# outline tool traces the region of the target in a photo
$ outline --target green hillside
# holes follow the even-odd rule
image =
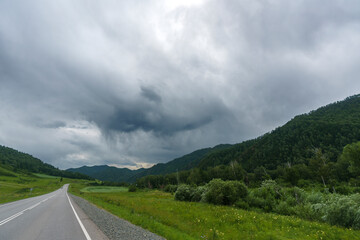
[[[207,148],[198,150],[191,153],[175,159],[167,163],[161,163],[157,164],[150,168],[146,169],[131,170],[126,168],[121,168],[111,167],[106,165],[87,167],[89,166],[85,166],[78,168],[73,168],[67,169],[67,171],[81,173],[103,181],[124,182],[135,182],[139,178],[150,175],[160,175],[172,173],[179,171],[188,170],[193,168],[197,166],[201,160],[203,158],[209,154],[214,153],[220,150],[227,149],[233,145],[226,144],[222,144],[216,146],[212,148]]]
[[[201,160],[199,167],[203,169],[222,164],[227,165],[232,161],[236,161],[242,165],[246,171],[252,171],[261,165],[267,169],[275,169],[280,165],[288,164],[292,165],[297,164],[307,164],[309,158],[313,157],[315,149],[320,149],[325,153],[328,160],[332,162],[336,161],[344,146],[350,143],[355,142],[360,140],[360,95],[355,95],[342,101],[327,105],[309,113],[297,116],[283,126],[256,139],[237,144],[227,149],[210,154]]]
[[[103,181],[120,182],[129,182],[129,178],[130,179],[135,175],[133,174],[139,173],[145,170],[146,169],[131,170],[127,168],[118,168],[110,166],[104,165],[100,165],[102,166],[85,166],[78,168],[71,168],[66,170],[66,171],[71,172],[84,174]]]
[[[54,176],[58,176],[71,178],[86,179],[90,179],[90,177],[82,174],[77,173],[73,173],[61,170],[49,164],[45,163],[38,159],[28,154],[20,152],[14,149],[0,145],[0,166],[10,172],[37,173],[41,173],[50,175]],[[0,171],[0,174],[2,174],[2,171]]]

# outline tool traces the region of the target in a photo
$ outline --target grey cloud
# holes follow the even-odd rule
[[[360,6],[357,1],[286,1],[265,1],[259,0],[237,1],[204,1],[201,5],[186,6],[170,9],[158,2],[152,1],[140,4],[133,1],[117,1],[95,2],[65,0],[56,4],[43,0],[37,0],[30,3],[14,1],[0,1],[0,144],[12,146],[37,156],[50,163],[62,168],[84,165],[103,164],[132,165],[163,162],[200,148],[222,143],[234,143],[258,136],[280,125],[296,115],[360,92],[360,71],[357,65],[360,60]],[[36,136],[33,144],[23,140]]]
[[[43,128],[56,128],[65,127],[66,125],[66,123],[62,121],[52,121],[54,122],[38,123],[37,125],[38,127]]]
[[[141,86],[141,95],[145,98],[151,101],[158,103],[160,103],[162,99],[161,100],[161,96],[156,93],[153,89],[147,87]]]

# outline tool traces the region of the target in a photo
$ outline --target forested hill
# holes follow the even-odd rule
[[[120,168],[112,167],[104,165],[100,166],[93,166],[91,167],[85,166],[78,168],[73,168],[67,169],[67,171],[74,172],[82,173],[95,178],[103,181],[126,182],[135,182],[139,178],[144,176],[166,174],[173,173],[177,171],[189,170],[197,166],[203,157],[204,157],[208,154],[224,149],[230,148],[233,145],[227,144],[222,144],[216,146],[212,148],[206,148],[195,151],[191,153],[175,159],[166,163],[161,163],[157,164],[150,168],[146,169],[131,170],[126,168]]]
[[[131,170],[127,168],[119,168],[111,166],[103,165],[99,165],[101,166],[84,166],[77,168],[70,168],[65,171],[81,173],[103,181],[120,182],[129,182],[130,180],[136,173],[142,172],[146,169],[142,168],[137,170]]]
[[[55,176],[59,176],[71,178],[76,178],[89,179],[89,177],[82,174],[77,173],[73,173],[61,170],[49,164],[45,163],[38,159],[28,154],[20,152],[14,149],[0,145],[0,164],[2,168],[8,169],[12,171],[19,172],[17,171],[32,173],[42,173]]]
[[[199,167],[203,169],[223,164],[226,165],[233,161],[240,163],[245,170],[252,171],[257,167],[262,166],[268,169],[274,169],[278,166],[306,163],[313,154],[315,149],[320,149],[327,157],[329,161],[336,161],[344,146],[360,140],[360,95],[355,95],[342,101],[327,105],[309,113],[297,116],[281,127],[256,139],[237,144],[229,148],[210,154],[201,160]]]

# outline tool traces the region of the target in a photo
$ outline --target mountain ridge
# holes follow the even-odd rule
[[[103,181],[128,182],[135,182],[139,178],[150,175],[155,175],[172,173],[178,171],[188,170],[192,168],[196,167],[203,157],[212,152],[228,148],[233,145],[229,144],[220,144],[213,147],[200,149],[192,152],[183,156],[176,158],[166,163],[159,163],[149,168],[142,168],[135,170],[131,170],[127,168],[119,168],[111,166],[106,165],[84,166],[77,168],[70,168],[65,171],[82,173]]]

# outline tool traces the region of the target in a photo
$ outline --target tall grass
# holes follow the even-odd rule
[[[126,219],[135,224],[143,227],[168,239],[302,239],[360,239],[360,232],[339,227],[331,226],[327,224],[303,220],[295,217],[285,216],[281,216],[276,214],[242,210],[233,207],[225,206],[217,206],[204,203],[173,201],[173,194],[156,191],[125,192],[111,193],[84,193],[79,190],[84,187],[80,185],[71,185],[71,192],[84,198],[120,217]]]

